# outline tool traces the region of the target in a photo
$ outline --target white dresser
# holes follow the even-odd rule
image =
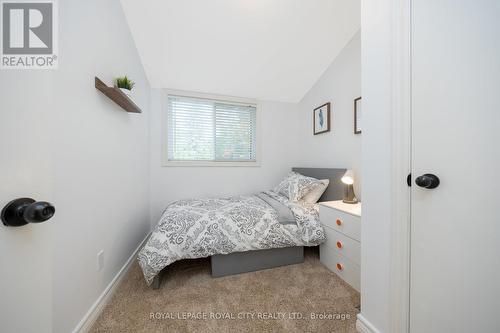
[[[361,219],[361,203],[355,204],[347,204],[340,201],[336,201],[320,202],[320,220],[325,230],[327,241],[320,245],[320,261],[332,271],[334,272],[355,289],[360,292],[360,241]]]

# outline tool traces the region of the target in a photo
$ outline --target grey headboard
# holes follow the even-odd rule
[[[344,185],[341,181],[342,177],[346,171],[346,169],[332,168],[305,168],[295,167],[291,169],[305,176],[311,177],[319,179],[329,179],[330,182],[329,185],[319,201],[326,201],[339,200],[343,198],[344,189]]]

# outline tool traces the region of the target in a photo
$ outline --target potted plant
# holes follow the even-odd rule
[[[121,90],[124,94],[130,98],[131,96],[131,91],[135,84],[134,82],[130,80],[127,76],[123,76],[125,77],[120,77],[116,78],[116,82],[115,86]]]

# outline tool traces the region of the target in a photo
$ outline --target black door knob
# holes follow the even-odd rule
[[[33,199],[29,198],[19,198],[8,203],[2,210],[1,215],[1,219],[4,225],[9,226],[21,226],[30,223],[38,223],[46,221],[52,217],[55,213],[55,207],[51,204],[47,202],[37,202]]]
[[[440,183],[440,181],[438,177],[432,174],[425,174],[421,176],[420,176],[415,179],[415,183],[420,187],[431,189],[438,187]]]
[[[40,201],[41,202],[35,202],[27,206],[24,211],[23,216],[24,220],[30,223],[38,223],[43,222],[49,219],[54,215],[55,211],[55,207],[49,203]]]

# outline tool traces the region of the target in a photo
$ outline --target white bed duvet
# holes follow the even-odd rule
[[[155,276],[166,266],[178,260],[183,259],[207,257],[216,254],[225,254],[252,250],[298,246],[313,246],[322,243],[325,239],[324,232],[319,222],[318,205],[299,202],[291,202],[285,197],[271,191],[265,191],[266,195],[290,209],[295,219],[296,224],[281,224],[278,210],[256,195],[211,199],[194,199],[177,201],[167,207],[147,243],[139,253],[138,260],[147,283],[151,284]]]

